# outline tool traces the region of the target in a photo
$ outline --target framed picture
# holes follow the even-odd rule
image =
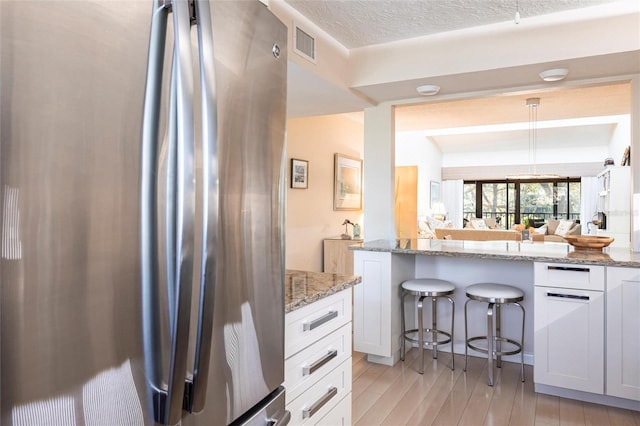
[[[291,177],[290,182],[291,188],[302,189],[308,189],[308,161],[304,160],[296,159],[291,158]]]
[[[334,210],[362,210],[362,160],[360,159],[336,153],[335,156],[334,179]]]
[[[431,181],[430,186],[430,207],[433,208],[440,200],[440,182],[435,181]]]

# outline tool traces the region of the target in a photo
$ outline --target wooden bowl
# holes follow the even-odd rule
[[[595,251],[602,250],[602,248],[609,246],[614,240],[614,238],[602,236],[582,235],[568,235],[563,237],[570,245],[574,246],[576,250],[586,250]]]

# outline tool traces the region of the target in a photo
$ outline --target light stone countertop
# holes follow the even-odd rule
[[[338,292],[349,288],[361,282],[361,276],[347,275],[319,272],[314,272],[294,270],[286,270],[285,275],[285,313],[288,313],[324,298]]]
[[[366,242],[360,247],[350,246],[350,250],[363,251],[390,252],[396,254],[407,254],[486,259],[496,259],[541,262],[557,262],[573,264],[582,264],[640,268],[640,253],[636,253],[626,248],[607,247],[599,251],[576,251],[573,246],[566,243],[538,242],[526,243],[511,241],[471,241],[427,239],[413,239],[409,240],[378,240]]]

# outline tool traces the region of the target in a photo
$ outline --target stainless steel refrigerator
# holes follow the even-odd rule
[[[0,198],[0,255],[0,404],[2,425],[260,424],[285,425],[289,417],[284,407],[283,212],[287,29],[259,1],[148,0],[0,1]]]

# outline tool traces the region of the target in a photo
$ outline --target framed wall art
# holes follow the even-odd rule
[[[334,182],[334,210],[362,210],[362,160],[360,159],[335,153]]]
[[[435,181],[431,181],[430,184],[430,208],[434,208],[436,204],[440,201],[440,182]]]
[[[309,162],[305,160],[295,159],[291,158],[291,175],[290,182],[291,188],[298,189],[308,189],[308,180]]]

